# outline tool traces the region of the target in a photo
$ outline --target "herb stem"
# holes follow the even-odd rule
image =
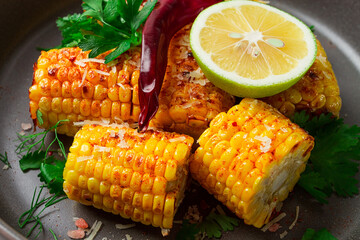
[[[54,239],[54,240],[58,240],[58,238],[57,238],[55,233],[54,232],[50,227],[49,230],[51,233]]]

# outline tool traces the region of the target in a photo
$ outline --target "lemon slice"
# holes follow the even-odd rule
[[[264,97],[273,95],[285,90],[297,82],[308,70],[315,60],[317,50],[315,37],[309,28],[298,19],[274,7],[260,3],[242,0],[244,1],[229,1],[216,4],[202,11],[196,19],[192,27],[190,35],[190,44],[195,58],[208,79],[215,85],[233,95],[241,97]]]

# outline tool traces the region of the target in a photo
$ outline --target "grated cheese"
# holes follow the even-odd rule
[[[92,227],[91,227],[89,236],[83,240],[93,240],[97,234],[100,229],[102,225],[102,223],[103,222],[99,221],[96,220]]]
[[[117,70],[116,66],[112,66],[111,72],[116,73],[116,69]]]
[[[119,86],[124,90],[126,90],[123,84],[119,83],[116,84]]]
[[[182,105],[182,107],[183,109],[187,109],[193,107],[193,106],[195,102],[188,102]]]
[[[104,71],[98,70],[93,70],[98,73],[106,76],[110,76],[110,73]]]
[[[268,223],[262,228],[261,227],[261,231],[266,232],[273,224],[278,222],[283,219],[286,215],[286,213],[281,213],[281,214]]]
[[[290,230],[294,227],[298,220],[299,214],[299,206],[296,206],[296,214],[295,219],[291,225],[290,224],[289,230]]]
[[[82,81],[80,85],[81,86],[82,86],[85,80],[87,73],[88,69],[86,68],[82,77]]]
[[[132,237],[128,234],[125,235],[126,239],[127,240],[132,240]]]
[[[83,120],[85,121],[75,122],[74,121],[73,125],[78,127],[86,125],[109,125],[110,121],[108,120],[97,121],[87,120]]]
[[[112,149],[108,147],[98,146],[100,145],[95,145],[94,148],[94,150],[96,150],[100,152],[110,152],[111,150]]]
[[[89,58],[84,59],[80,60],[80,61],[84,63],[89,62],[101,63],[105,63],[105,60],[103,59]]]
[[[275,210],[277,211],[275,212],[280,212],[281,208],[282,210],[283,202],[278,202],[278,205],[277,203]]]
[[[165,237],[169,235],[170,231],[170,229],[163,229],[162,227],[161,232],[163,237]]]
[[[87,161],[88,160],[93,159],[93,155],[89,156],[81,156],[77,157],[77,162]]]
[[[289,131],[285,128],[281,127],[280,130],[286,133],[287,132]]]
[[[146,137],[145,136],[145,134],[143,133],[139,133],[135,128],[134,131],[134,135],[140,138]]]
[[[116,135],[114,130],[111,130],[110,132],[110,136],[111,138],[115,138]]]
[[[316,59],[320,61],[322,64],[322,65],[326,66],[326,62],[327,58],[321,55],[317,56]]]
[[[79,67],[84,67],[87,65],[83,62],[78,60],[76,60],[75,59],[74,64],[81,66]]]
[[[117,144],[118,147],[123,148],[130,148],[130,147],[124,139],[125,131],[124,129],[119,129],[118,133],[119,137],[121,140],[119,144]]]
[[[130,224],[115,224],[116,229],[124,230],[135,227],[137,225],[134,223]]]
[[[176,142],[180,141],[184,141],[187,139],[183,136],[181,136],[176,138],[170,139],[169,138],[169,142]]]
[[[327,79],[331,79],[331,75],[325,71],[322,71],[322,72]]]
[[[8,170],[9,169],[9,165],[3,165],[5,166],[1,169],[5,170]]]
[[[196,84],[197,84],[201,86],[204,86],[211,81],[208,80],[206,79],[191,79],[190,82]]]
[[[275,128],[269,126],[265,124],[266,125],[264,125],[267,131],[269,131]]]
[[[280,236],[280,239],[283,239],[288,233],[286,230],[278,236]]]
[[[261,143],[260,150],[263,152],[261,153],[266,153],[270,150],[271,146],[272,140],[266,136],[264,137],[259,136],[255,136],[254,139],[262,142]]]

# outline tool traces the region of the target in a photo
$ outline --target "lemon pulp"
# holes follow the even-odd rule
[[[212,6],[201,13],[196,20],[191,31],[191,45],[196,58],[209,80],[220,87],[236,96],[259,97],[273,95],[287,88],[296,83],[312,64],[316,55],[316,46],[315,39],[309,28],[297,19],[288,14],[268,5],[247,1],[233,1],[229,2],[223,2]],[[242,88],[253,87],[253,94],[244,94]],[[265,90],[265,86],[272,86]]]

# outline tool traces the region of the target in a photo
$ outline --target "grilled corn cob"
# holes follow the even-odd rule
[[[285,200],[304,170],[314,144],[313,138],[298,126],[292,123],[275,109],[269,105],[259,100],[244,98],[240,104],[233,107],[226,113],[221,113],[212,120],[209,127],[199,138],[199,147],[190,159],[190,170],[192,175],[207,191],[224,204],[247,224],[259,227],[268,222],[273,210],[281,201]]]
[[[80,129],[72,123],[85,120],[96,120],[105,119],[114,122],[118,120],[129,122],[137,122],[140,111],[138,93],[138,83],[141,48],[134,48],[122,55],[109,65],[104,64],[104,58],[109,52],[105,53],[94,59],[88,59],[88,52],[83,52],[78,48],[65,48],[59,50],[55,49],[42,53],[34,67],[34,75],[33,84],[29,90],[31,116],[39,127],[48,128],[56,124],[58,120],[67,119],[71,120],[59,127],[58,132],[72,136]],[[205,79],[195,61],[189,54],[189,26],[178,33],[170,47],[168,72],[165,78],[160,98],[160,106],[153,125],[159,128],[174,131],[187,133],[193,136],[199,136],[206,128],[210,120],[219,112],[228,110],[234,103],[233,97],[214,86]],[[43,125],[37,119],[37,109],[42,113]],[[198,74],[192,76],[193,72]]]
[[[196,138],[207,128],[211,120],[219,113],[227,110],[234,105],[234,97],[233,97],[215,86],[207,80],[194,58],[191,51],[189,40],[191,24],[186,26],[176,34],[174,36],[170,44],[168,54],[168,65],[162,89],[159,98],[160,104],[159,109],[151,124],[159,128],[169,131],[175,131],[191,135]]]
[[[150,130],[140,134],[135,130],[119,125],[112,124],[107,126],[93,125],[86,125],[76,134],[68,156],[63,175],[65,181],[63,185],[64,191],[70,199],[78,201],[83,204],[90,205],[108,212],[146,224],[167,229],[172,227],[174,214],[183,198],[188,172],[188,160],[193,142],[193,138],[185,135]]]
[[[137,67],[140,59],[140,50],[135,48],[126,54],[120,56],[112,67],[104,64],[104,60],[105,54],[95,59],[88,59],[88,52],[84,52],[79,48],[66,48],[58,50],[56,49],[46,52],[43,51],[34,67],[34,74],[33,85],[29,88],[30,106],[30,111],[32,119],[36,120],[36,124],[45,129],[55,125],[58,120],[65,119],[69,119],[70,121],[61,125],[58,130],[59,133],[66,134],[73,137],[80,127],[73,126],[73,122],[88,120],[92,120],[109,119],[113,122],[118,119],[123,121],[136,122],[140,111],[138,95],[138,85],[139,71]],[[37,118],[37,109],[42,113],[43,124],[40,124]]]
[[[292,116],[295,112],[305,110],[311,114],[331,113],[335,116],[339,116],[342,100],[341,102],[339,87],[331,65],[328,60],[325,52],[319,41],[317,41],[317,55],[316,60],[304,77],[296,84],[285,91],[270,97],[264,98],[263,100],[278,109],[282,113],[288,117]]]

